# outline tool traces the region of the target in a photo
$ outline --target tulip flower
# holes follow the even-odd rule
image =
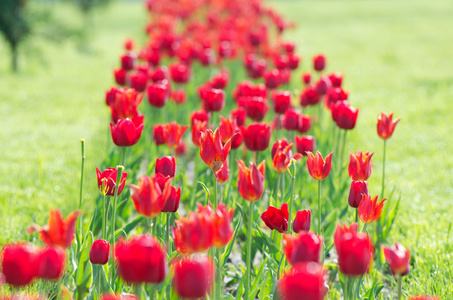
[[[136,56],[131,52],[129,52],[122,56],[121,57],[121,61],[122,69],[129,71],[130,70],[134,69],[136,62]]]
[[[293,145],[292,143],[289,144],[285,147],[283,147],[281,143],[282,143],[281,140],[277,140],[275,144],[273,145],[277,145],[275,155],[273,155],[273,164],[274,170],[275,170],[280,173],[286,172],[291,162],[291,159],[298,160],[303,157],[301,154],[297,153],[294,155],[292,155],[291,149]]]
[[[176,149],[180,143],[182,137],[185,131],[187,130],[188,126],[182,126],[175,122],[171,123],[169,123],[165,124],[163,129],[164,129],[163,135],[165,142],[165,143],[169,148]]]
[[[300,95],[300,103],[302,107],[306,107],[310,105],[315,105],[319,103],[321,99],[319,93],[318,95],[316,88],[312,85],[310,85],[306,87],[305,88]]]
[[[108,96],[108,99],[112,117],[112,121],[116,124],[120,119],[126,119],[128,118],[133,119],[139,116],[138,108],[144,96],[133,89],[126,88],[124,89],[118,89],[114,92],[113,87]]]
[[[326,66],[326,57],[322,54],[320,54],[313,57],[313,66],[314,70],[320,72],[324,70]]]
[[[202,252],[208,249],[213,245],[214,237],[213,219],[212,214],[190,212],[188,218],[182,217],[175,221],[176,227],[172,227],[174,241],[176,250],[182,255],[187,255],[198,252]]]
[[[414,296],[408,299],[411,300],[439,300],[441,299],[436,296],[430,296],[427,295],[423,296]]]
[[[230,79],[230,75],[227,71],[223,71],[215,75],[209,80],[209,84],[215,89],[225,89]]]
[[[332,87],[329,77],[325,76],[321,76],[319,80],[315,83],[315,88],[319,96],[324,96]]]
[[[171,179],[166,181],[163,188],[160,187],[158,180],[159,180],[159,174],[149,177],[145,175],[139,179],[139,186],[134,185],[130,184],[129,186],[131,190],[131,198],[137,211],[142,215],[149,218],[153,218],[157,216],[162,210],[171,194]]]
[[[55,210],[50,210],[50,215],[49,220],[47,225],[43,227],[37,225],[33,225],[28,228],[27,233],[30,234],[36,231],[40,234],[40,237],[43,243],[50,246],[55,244],[64,248],[68,248],[72,243],[75,237],[75,227],[77,219],[80,213],[79,211],[75,211],[67,216],[66,220],[63,219],[61,212],[57,209],[53,209]]]
[[[261,215],[261,218],[269,229],[274,230],[274,229],[281,233],[286,232],[287,232],[288,228],[288,219],[289,215],[288,210],[288,205],[285,203],[283,203],[280,209],[277,208],[273,206],[269,206],[267,210]]]
[[[158,125],[153,126],[153,140],[156,144],[157,146],[165,144],[164,131],[164,125],[160,124],[156,124]]]
[[[202,133],[200,139],[200,155],[202,159],[213,171],[215,173],[221,169],[231,149],[231,138],[223,146],[221,141],[220,132],[217,128],[214,133],[209,128],[206,133]]]
[[[237,160],[239,171],[237,186],[241,197],[248,201],[254,202],[258,200],[262,195],[264,191],[265,164],[265,161],[261,162],[257,167],[253,162],[250,162],[250,166],[251,167],[247,168],[242,160]]]
[[[293,222],[293,232],[298,233],[302,231],[307,231],[307,233],[310,229],[311,223],[311,211],[309,210],[304,210],[300,211],[297,211],[296,216]]]
[[[203,108],[208,112],[217,112],[222,110],[225,104],[225,94],[223,90],[219,89],[208,89],[202,94],[202,98]]]
[[[248,126],[249,127],[239,126],[246,146],[248,150],[253,151],[263,151],[267,149],[269,145],[271,134],[271,128],[265,123],[259,123],[255,122]]]
[[[110,245],[111,244],[107,241],[102,239],[97,239],[99,240],[94,241],[91,247],[90,252],[90,262],[93,264],[103,265],[107,263],[109,259]]]
[[[168,188],[170,189],[170,193],[163,208],[162,208],[161,212],[170,213],[176,212],[178,210],[180,201],[181,194],[181,190],[180,188],[176,189],[175,187],[171,186]],[[167,182],[172,180],[173,178],[169,176],[165,176],[159,173],[156,173],[156,181],[162,191],[165,189]]]
[[[359,151],[354,152],[356,153],[350,153],[350,162],[348,168],[348,173],[351,179],[355,181],[367,181],[371,174],[372,164],[371,158],[374,154],[374,152],[370,154],[369,152],[364,153]]]
[[[185,299],[195,299],[204,298],[209,293],[215,277],[213,263],[209,257],[196,257],[192,258],[188,258],[180,259],[173,263],[174,272],[173,285],[178,295]]]
[[[116,295],[109,294],[105,294],[99,299],[102,300],[139,300],[137,296],[132,294],[114,294]]]
[[[123,86],[127,85],[126,84],[127,78],[127,71],[121,68],[114,70],[114,75],[115,81],[118,85]]]
[[[345,91],[340,87],[334,87],[336,88],[329,89],[326,94],[325,99],[325,104],[327,108],[332,109],[335,104],[341,101],[343,101],[348,100],[349,94],[349,92]]]
[[[278,53],[274,55],[273,59],[273,63],[276,68],[280,70],[282,70],[288,68],[288,55],[284,54],[280,54]]]
[[[146,89],[147,93],[148,101],[150,105],[157,108],[161,108],[164,107],[169,97],[170,93],[170,86],[168,82],[169,81],[164,80],[163,81],[154,83],[149,85]]]
[[[239,126],[243,126],[247,123],[246,122],[247,113],[245,109],[241,107],[239,107],[231,111],[231,115],[232,117],[235,121],[238,127]]]
[[[294,70],[298,68],[300,60],[301,59],[299,55],[295,53],[292,53],[288,55],[288,68],[292,70]]]
[[[328,75],[328,76],[331,82],[333,87],[341,87],[342,85],[343,77],[344,77],[342,73],[336,72],[334,72]]]
[[[313,151],[315,147],[315,140],[313,136],[304,136],[298,137],[300,136],[295,136],[295,140],[296,148],[297,152],[303,155],[304,156],[308,156],[308,152],[313,152]]]
[[[118,264],[118,272],[125,282],[136,284],[145,283],[159,283],[164,281],[167,273],[167,267],[166,254],[156,239],[149,234],[134,236],[126,242],[124,239],[120,239],[115,246],[115,257]]]
[[[117,168],[108,168],[101,173],[97,167],[96,172],[97,178],[98,188],[101,194],[101,195],[114,196],[115,194],[117,174]],[[118,189],[118,196],[122,193],[128,175],[126,172],[122,172],[121,177],[120,183]]]
[[[169,66],[169,71],[171,79],[176,83],[182,84],[187,83],[190,79],[190,67],[183,63],[177,62],[178,63],[174,63]]]
[[[202,135],[202,134],[206,134],[207,130],[207,121],[199,121],[196,118],[192,124],[192,140],[193,144],[197,147],[199,147],[201,146],[200,139]]]
[[[321,258],[322,244],[322,237],[317,235],[312,232],[302,231],[296,236],[291,235],[287,234],[283,234],[284,246],[283,250],[289,263],[292,265],[294,265],[300,262],[307,262],[311,261],[316,262],[320,262]]]
[[[393,112],[387,115],[385,113],[381,113],[378,117],[377,127],[377,131],[378,135],[381,139],[386,140],[392,137],[394,130],[396,126],[400,120],[400,118],[399,118],[394,121],[392,120],[393,118]]]
[[[298,130],[299,127],[301,122],[302,114],[300,111],[293,109],[287,109],[283,116],[282,123],[283,128],[287,130]]]
[[[164,176],[174,177],[175,175],[176,167],[175,158],[172,156],[165,156],[167,157],[158,158],[156,159],[155,168],[155,173],[158,174],[158,173],[163,175]]]
[[[326,284],[324,278],[326,273],[323,269],[323,265],[315,262],[302,262],[293,266],[283,277],[277,284],[277,290],[283,299],[288,300],[298,300],[302,299],[311,300],[323,300],[327,292]]]
[[[228,160],[225,160],[225,161],[222,166],[222,168],[218,171],[216,173],[216,179],[218,183],[224,183],[228,180],[229,176],[229,172],[230,172],[228,165]]]
[[[404,276],[408,274],[410,270],[410,251],[402,246],[401,243],[397,242],[392,247],[382,246],[383,252],[386,260],[390,267],[392,274],[395,275]]]
[[[36,256],[33,249],[29,245],[21,244],[11,244],[5,246],[2,251],[2,257],[1,264],[2,270],[4,277],[5,282],[15,287],[24,286],[30,284],[32,280],[36,277],[38,272],[37,267],[36,260]]]
[[[264,72],[263,77],[263,78],[265,82],[265,86],[270,89],[274,89],[278,87],[281,83],[281,79],[280,72],[278,69],[272,69]]]
[[[205,214],[207,218],[212,216],[213,240],[213,246],[218,248],[222,248],[226,246],[230,242],[232,237],[233,237],[234,231],[232,227],[232,220],[234,213],[233,209],[229,210],[224,203],[220,202],[217,207],[215,211],[213,211],[210,205],[202,206],[198,202],[198,214]]]
[[[132,119],[122,119],[118,120],[117,124],[111,123],[110,124],[111,133],[113,141],[117,146],[122,147],[126,147],[131,146],[136,144],[140,138],[143,130],[143,120],[144,116],[138,116]]]
[[[248,117],[253,120],[259,122],[263,120],[269,109],[266,98],[253,96],[248,96],[250,97],[239,97],[238,100],[238,105],[246,110],[247,114]]]
[[[220,120],[219,129],[218,127],[220,134],[222,143],[226,144],[231,138],[231,148],[233,149],[237,149],[242,143],[243,139],[238,126],[237,127],[236,121],[232,118],[231,117],[225,118],[222,116],[220,116]]]
[[[354,277],[363,275],[368,272],[374,253],[374,248],[371,239],[367,234],[362,232],[357,233],[358,224],[353,222],[349,227],[345,225],[341,226],[337,224],[337,225],[334,237],[334,242],[338,257],[338,262],[340,270],[344,275]]]
[[[333,152],[326,156],[325,162],[320,152],[318,150],[316,154],[315,156],[312,152],[308,152],[307,155],[308,156],[306,165],[309,172],[312,178],[319,181],[324,180],[329,174],[331,170],[331,161],[333,153]]]
[[[273,90],[271,93],[271,98],[273,106],[274,111],[279,114],[283,114],[290,108],[291,104],[291,94],[289,91],[277,90]]]
[[[371,223],[377,221],[380,217],[382,213],[384,202],[384,201],[388,199],[385,198],[378,202],[377,203],[378,195],[373,198],[372,197],[366,194],[362,194],[362,199],[359,205],[358,209],[358,213],[361,220],[365,223]]]
[[[106,91],[106,95],[105,99],[106,101],[106,105],[109,106],[114,102],[117,94],[119,94],[123,93],[123,88],[116,87],[112,87],[110,90]]]
[[[311,80],[311,74],[307,72],[308,73],[303,73],[302,76],[302,80],[305,84],[306,85],[310,84]]]
[[[359,109],[354,108],[346,101],[340,101],[336,103],[332,107],[332,119],[336,122],[337,126],[341,129],[349,130],[354,128],[357,120]]]
[[[365,181],[352,181],[351,185],[348,199],[348,203],[351,207],[356,208],[358,208],[362,200],[363,196],[364,195],[368,195],[368,191],[367,182]]]
[[[138,72],[134,74],[132,74],[130,75],[130,79],[131,87],[135,90],[139,92],[143,92],[146,88],[148,80],[148,75],[142,72]]]
[[[177,89],[170,92],[170,99],[178,105],[184,104],[185,103],[187,99],[187,95],[185,90],[181,89]]]
[[[200,110],[198,111],[194,111],[191,115],[191,123],[192,127],[193,125],[196,119],[197,120],[201,122],[207,122],[209,121],[209,117],[207,112],[204,110]]]
[[[59,246],[50,246],[50,247],[40,250],[37,255],[37,266],[38,270],[37,277],[47,280],[56,280],[60,278],[63,274],[65,269],[66,261],[66,254],[64,249]]]
[[[178,146],[175,150],[175,155],[178,157],[186,155],[187,151],[187,146],[185,141],[183,140],[181,140]]]
[[[152,81],[156,83],[164,80],[168,80],[169,79],[168,70],[166,66],[158,66],[160,67],[156,67],[150,76],[151,76]]]

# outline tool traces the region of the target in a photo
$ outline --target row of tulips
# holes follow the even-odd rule
[[[34,283],[48,289],[51,298],[70,298],[72,293],[78,299],[255,299],[339,299],[378,298],[388,279],[382,280],[389,268],[380,261],[382,252],[398,284],[397,297],[402,298],[402,277],[410,272],[410,252],[398,243],[391,247],[384,246],[396,215],[398,203],[390,193],[385,200],[385,158],[386,144],[399,120],[383,113],[378,117],[377,134],[384,142],[384,155],[381,197],[369,195],[367,181],[371,175],[373,153],[357,151],[350,154],[347,172],[343,162],[347,145],[347,132],[355,128],[359,111],[348,102],[349,93],[343,89],[343,74],[336,72],[326,74],[327,60],[323,54],[313,57],[312,72],[302,73],[300,97],[295,97],[290,85],[302,61],[293,43],[283,41],[283,32],[293,25],[259,1],[179,1],[149,0],[145,3],[152,20],[146,25],[147,42],[138,49],[131,38],[125,42],[120,68],[114,70],[116,85],[106,92],[105,100],[111,114],[111,137],[114,145],[104,171],[96,170],[100,195],[92,215],[75,212],[64,219],[58,210],[51,211],[48,224],[42,227],[33,224],[28,233],[38,232],[45,249],[19,243],[5,246],[2,253],[2,281],[16,288]],[[83,211],[84,142],[82,140],[82,167],[79,211]],[[352,179],[347,202],[345,198],[348,182],[346,174]],[[192,147],[184,136],[190,126]],[[413,296],[412,300],[436,298]],[[11,298],[32,297],[12,294]],[[310,231],[313,222],[316,226],[315,231]]]

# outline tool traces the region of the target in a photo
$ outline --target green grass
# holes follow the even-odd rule
[[[373,173],[369,181],[371,194],[378,194],[380,190],[382,151],[382,141],[376,136],[376,118],[379,113],[394,111],[396,116],[402,119],[387,147],[387,190],[395,186],[402,199],[398,218],[391,236],[392,241],[400,240],[403,244],[411,248],[414,265],[403,286],[406,295],[426,293],[439,295],[442,299],[453,299],[453,268],[451,264],[452,238],[447,239],[448,227],[451,221],[453,198],[452,179],[453,159],[450,155],[453,140],[450,121],[453,110],[453,63],[451,59],[451,37],[453,33],[453,7],[450,0],[435,1],[315,1],[311,2],[279,1],[272,2],[285,17],[297,22],[297,29],[288,33],[286,37],[297,42],[299,52],[303,54],[302,70],[310,69],[312,55],[323,51],[328,57],[328,70],[338,70],[345,74],[345,88],[351,92],[350,103],[360,108],[357,128],[349,134],[348,150],[376,151]],[[35,59],[27,59],[18,75],[9,74],[8,50],[4,43],[0,44],[0,115],[5,125],[0,134],[0,147],[2,171],[0,186],[0,242],[28,239],[24,231],[31,222],[46,223],[49,208],[58,207],[66,214],[78,207],[78,189],[80,177],[80,137],[87,140],[86,188],[84,200],[88,208],[97,197],[94,168],[104,161],[109,117],[104,102],[104,91],[113,84],[111,70],[117,65],[123,39],[129,36],[141,37],[146,17],[141,3],[115,3],[95,15],[93,28],[89,32],[90,52],[80,52],[71,41],[60,45],[37,44],[47,62],[46,68]],[[66,5],[57,5],[58,15],[74,24],[82,24],[83,18]]]

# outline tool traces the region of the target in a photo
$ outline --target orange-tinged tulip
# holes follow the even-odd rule
[[[216,129],[214,133],[209,128],[206,133],[202,133],[200,139],[200,155],[203,161],[216,173],[221,169],[231,149],[231,138],[223,145],[221,140],[220,133],[219,129]]]
[[[187,255],[198,252],[202,252],[210,248],[213,244],[214,236],[214,232],[212,224],[213,220],[212,214],[190,212],[188,218],[182,217],[175,221],[176,227],[172,227],[174,241],[176,250],[182,255]]]
[[[139,178],[139,186],[134,185],[130,184],[129,186],[131,190],[131,198],[137,211],[142,215],[146,217],[152,218],[157,216],[162,210],[165,205],[167,200],[171,195],[171,188],[170,184],[172,180],[168,179],[165,184],[162,190],[159,184],[158,179],[158,175],[153,175],[150,177],[146,176]]]
[[[206,218],[212,217],[213,241],[213,245],[216,247],[221,248],[227,245],[230,241],[234,233],[232,225],[232,220],[234,212],[233,208],[230,211],[224,203],[220,202],[214,212],[210,205],[204,206],[198,203],[198,214],[204,214]]]
[[[222,183],[226,182],[228,180],[229,176],[229,172],[230,172],[228,164],[228,160],[225,160],[225,161],[222,166],[222,168],[218,171],[216,172],[216,176],[217,182]]]
[[[192,140],[193,144],[197,147],[200,147],[200,139],[201,135],[206,133],[207,129],[207,121],[202,121],[195,119],[192,124]]]
[[[265,165],[264,159],[257,167],[253,162],[250,162],[250,166],[251,167],[247,168],[242,160],[237,160],[239,171],[237,186],[240,194],[245,200],[250,201],[257,201],[262,195],[264,191]]]
[[[331,170],[331,161],[333,153],[333,152],[326,156],[325,162],[320,152],[318,150],[315,156],[312,152],[307,152],[307,163],[306,161],[307,168],[311,176],[316,180],[324,180],[329,174]]]
[[[356,151],[355,153],[350,153],[350,162],[348,168],[348,173],[350,177],[353,181],[366,181],[370,177],[372,168],[372,163],[371,159],[374,154],[374,152],[370,154],[369,152],[364,153],[360,151]]]
[[[400,120],[400,118],[399,118],[394,121],[392,120],[393,118],[393,112],[387,115],[386,114],[382,112],[378,117],[377,126],[377,131],[378,135],[381,139],[386,140],[392,137],[395,128],[397,124]]]
[[[358,213],[361,220],[365,223],[371,223],[377,221],[380,217],[382,213],[384,202],[384,201],[388,199],[385,198],[378,202],[377,203],[378,196],[371,198],[371,196],[364,194],[363,193],[362,200],[359,205],[358,209]]]
[[[401,245],[398,241],[394,246],[389,247],[383,246],[382,247],[386,261],[389,263],[392,274],[397,275],[404,276],[408,274],[410,270],[410,251]]]
[[[164,130],[163,135],[165,143],[169,148],[175,149],[179,146],[181,139],[185,131],[187,130],[188,126],[182,126],[175,122],[171,123],[169,123],[165,124],[163,128]]]
[[[276,171],[280,173],[286,172],[290,164],[292,158],[296,160],[296,161],[303,157],[302,156],[301,154],[297,153],[293,156],[291,151],[293,144],[291,143],[286,146],[282,145],[282,140],[277,140],[276,143],[276,151],[274,156],[273,154],[273,166]]]
[[[43,227],[37,225],[33,225],[28,228],[27,233],[30,234],[35,231],[39,232],[41,240],[47,245],[56,245],[60,246],[64,248],[68,248],[71,244],[75,237],[75,227],[77,219],[80,213],[79,211],[73,212],[67,216],[66,220],[62,218],[61,212],[57,209],[53,209],[55,210],[50,210],[50,214],[48,224]]]

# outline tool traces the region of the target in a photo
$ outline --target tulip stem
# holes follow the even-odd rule
[[[111,270],[111,286],[113,287],[115,275],[115,227],[116,211],[116,207],[119,190],[121,183],[121,176],[124,169],[123,165],[119,165],[118,167],[117,165],[117,175],[115,187],[114,198],[112,203],[112,207],[111,232],[111,243],[112,249]]]
[[[344,291],[343,292],[344,296],[344,300],[349,300],[349,277],[345,277]]]
[[[358,212],[358,208],[356,208],[355,211],[355,222],[358,223],[359,221]]]
[[[102,239],[106,239],[106,210],[107,212],[106,203],[106,196],[104,193],[103,198],[103,202],[102,219]],[[105,181],[102,181],[102,187],[104,190],[104,187]]]
[[[83,205],[83,180],[84,176],[85,156],[85,140],[81,138],[81,150],[82,158],[81,167],[81,171],[80,188],[79,209],[81,212]],[[82,214],[80,214],[79,217],[79,235],[81,240],[80,244],[83,244],[83,231],[82,226],[83,228],[82,218]]]
[[[281,181],[282,173],[278,173],[276,184],[276,186],[274,188],[274,193],[273,198],[275,201],[275,206],[278,206],[278,200],[277,202],[278,192],[280,188],[280,185]],[[269,201],[269,205],[273,205],[272,199],[270,197]]]
[[[386,154],[386,146],[387,140],[384,140],[383,158],[383,164],[382,181],[381,195],[382,199],[384,197],[385,183],[385,172]]]
[[[224,298],[222,294],[223,287],[222,286],[222,277],[223,279],[222,272],[222,267],[220,257],[220,249],[218,248],[217,247],[215,251],[216,255],[217,269],[218,274],[217,274],[216,293],[216,299],[222,299]]]
[[[165,240],[168,250],[168,256],[169,262],[172,252],[172,247],[170,241],[170,217],[171,217],[170,213],[166,213],[166,235]],[[170,292],[171,292],[170,288],[170,284],[168,284],[166,290],[167,299],[170,299]]]
[[[127,147],[121,147],[122,149],[121,160],[121,164],[123,167],[123,169],[125,165],[125,161],[126,151]]]
[[[317,234],[320,235],[321,235],[321,182],[322,181],[318,180],[318,227]]]
[[[251,281],[251,264],[252,232],[253,212],[253,208],[254,202],[250,202],[249,205],[249,210],[247,234],[247,240],[246,267],[246,277],[245,296],[245,300],[249,300],[249,296]]]
[[[196,180],[197,177],[198,179],[198,155],[195,155],[194,160],[194,177],[192,185],[193,187],[191,196],[189,204],[191,210],[192,209],[194,208],[194,204],[197,187]]]
[[[292,184],[291,191],[290,206],[289,210],[288,229],[288,234],[292,234],[293,230],[292,229],[292,219],[293,221],[292,215],[294,198],[295,188],[295,182],[296,176],[295,171],[296,173],[296,167],[294,163],[294,174],[291,174],[291,186]]]
[[[101,289],[101,268],[104,266],[100,265],[97,265],[98,269],[98,275],[97,273],[98,279],[98,297],[100,300],[102,292]]]
[[[398,284],[398,294],[397,299],[400,300],[402,299],[402,276],[400,275],[398,275],[398,280],[397,278]]]

